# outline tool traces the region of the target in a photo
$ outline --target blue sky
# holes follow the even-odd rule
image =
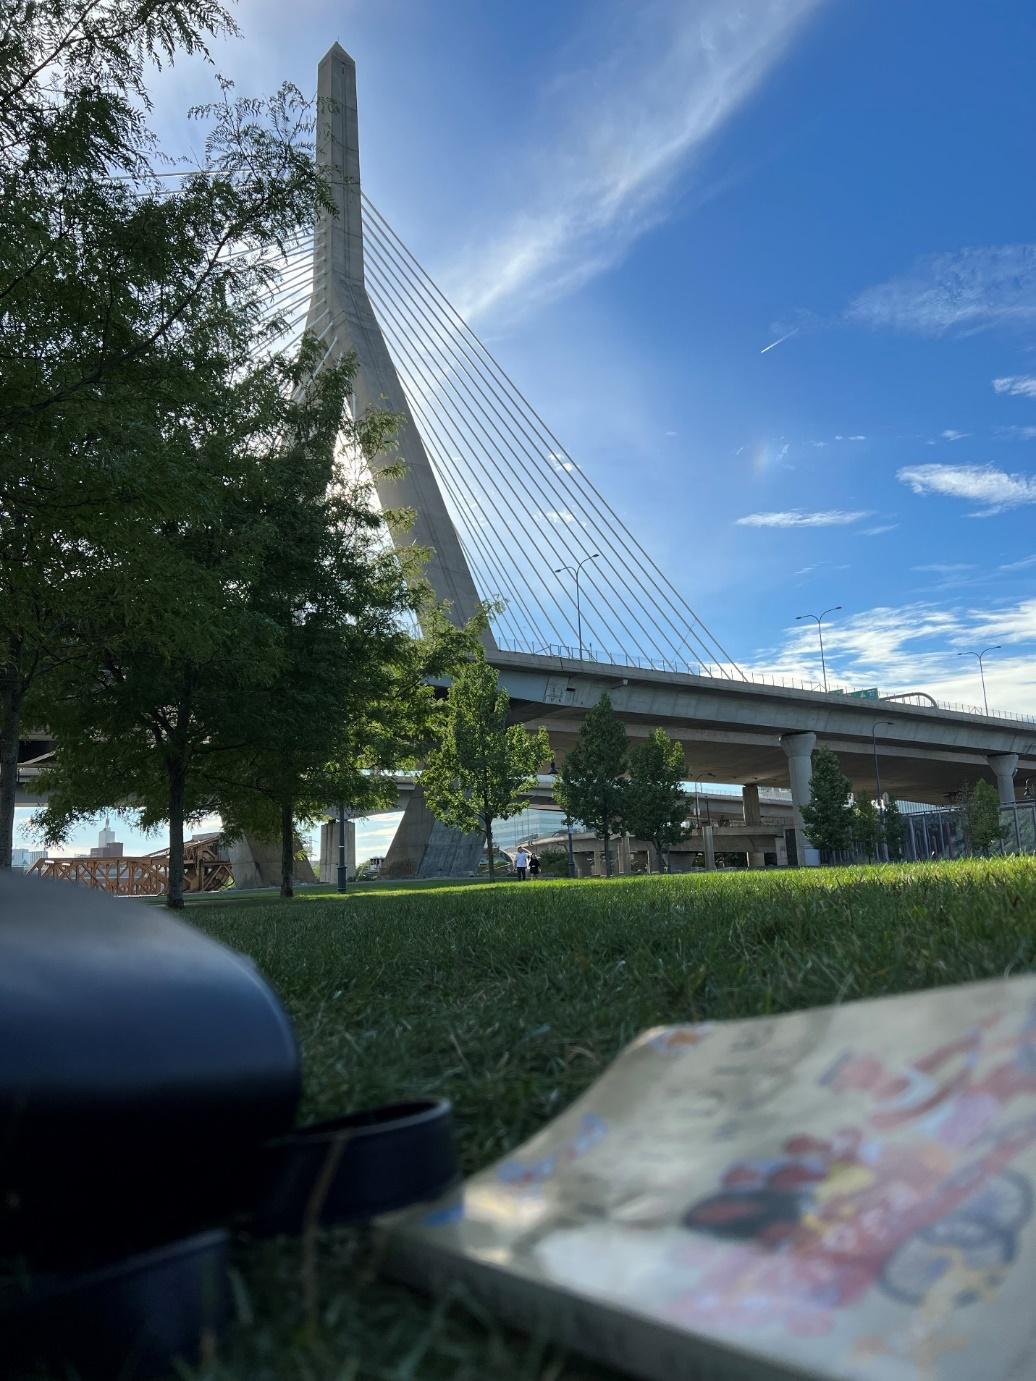
[[[1036,711],[1036,191],[1030,172],[1036,94],[1029,63],[1036,44],[1036,10],[1024,3],[801,0],[496,0],[301,0],[293,5],[251,0],[238,11],[244,38],[220,47],[215,63],[246,94],[262,94],[286,77],[311,91],[318,57],[337,38],[358,61],[364,187],[598,486],[743,666],[794,676],[816,675],[814,639],[793,616],[842,603],[825,636],[832,668],[848,684],[925,689],[948,701],[981,703],[973,662],[956,652],[1001,643],[986,665],[991,704]],[[200,133],[183,122],[184,107],[211,94],[212,74],[196,63],[161,75],[155,119],[172,154],[196,152]]]

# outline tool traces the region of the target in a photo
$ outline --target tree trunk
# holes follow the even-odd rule
[[[603,847],[605,866],[605,874],[609,879],[612,875],[612,866],[609,834],[606,828],[603,837]]]
[[[17,789],[17,774],[22,696],[17,675],[12,667],[11,675],[0,680],[0,869],[10,869],[12,865],[13,843]]]
[[[166,905],[172,909],[182,909],[184,905],[184,818],[186,795],[186,768],[181,760],[177,759],[167,764],[169,788],[169,857]]]
[[[293,802],[283,802],[281,809],[281,877],[280,896],[290,899],[294,894],[293,882],[294,864],[294,835]]]
[[[495,866],[494,849],[492,829],[492,817],[488,815],[485,819],[485,829],[488,854],[490,881],[495,881]]]
[[[659,873],[664,874],[668,872],[663,847],[660,843],[656,843],[656,854]]]

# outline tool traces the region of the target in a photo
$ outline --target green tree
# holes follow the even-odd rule
[[[812,754],[812,778],[809,804],[802,807],[802,816],[807,834],[815,847],[822,851],[835,852],[846,849],[852,840],[853,810],[850,802],[851,784],[841,769],[837,755],[829,749],[819,748]]]
[[[882,833],[889,862],[896,862],[902,860],[904,852],[904,829],[903,818],[896,799],[891,793],[887,795],[882,818]]]
[[[521,725],[508,725],[509,696],[498,684],[498,676],[480,649],[456,674],[440,716],[436,748],[429,754],[420,783],[431,814],[450,827],[469,833],[484,831],[491,879],[495,877],[495,860],[492,828],[494,820],[509,818],[523,810],[525,793],[534,785],[539,766],[550,757],[549,739],[544,729],[531,734]]]
[[[868,859],[873,860],[878,856],[878,850],[882,832],[882,822],[874,802],[868,795],[861,794],[854,797],[852,809],[852,835],[857,845],[863,849]]]
[[[687,837],[687,799],[681,787],[687,771],[683,747],[658,727],[643,744],[633,747],[629,753],[629,775],[626,787],[625,827],[635,836],[654,844],[659,872],[667,872],[666,860],[669,847]]]
[[[171,183],[155,175],[158,149],[147,124],[149,62],[205,52],[207,41],[235,28],[223,7],[203,0],[110,0],[85,7],[70,0],[11,0],[0,37],[0,554],[0,867],[10,866],[19,735],[36,685],[71,656],[87,655],[82,636],[96,615],[94,569],[126,565],[119,543],[138,541],[134,519],[197,513],[207,496],[196,480],[192,446],[170,446],[171,430],[196,426],[208,391],[245,365],[250,350],[276,338],[280,323],[259,324],[282,247],[329,201],[310,154],[313,109],[287,86],[271,102],[235,101],[226,85],[221,99],[198,114],[210,124],[204,171]],[[135,604],[135,590],[116,592],[124,608]]]
[[[966,829],[971,851],[990,855],[993,844],[1002,844],[1006,833],[1001,817],[1001,810],[998,792],[994,786],[985,780],[979,780],[966,787],[964,809]]]
[[[606,875],[610,877],[612,872],[610,837],[621,825],[626,811],[628,742],[625,728],[614,712],[609,696],[605,693],[586,716],[576,744],[563,761],[554,785],[554,797],[569,819],[581,821],[603,840]]]
[[[197,506],[178,505],[173,515],[121,517],[121,538],[89,572],[91,603],[81,609],[69,646],[86,650],[57,666],[34,703],[59,744],[47,782],[50,800],[38,819],[45,840],[57,843],[82,817],[129,802],[139,805],[144,827],[167,821],[170,840],[168,905],[182,907],[184,824],[218,808],[219,798],[209,764],[224,761],[248,744],[249,711],[268,693],[287,657],[285,630],[263,597],[270,550],[292,533],[271,523],[269,491],[280,479],[276,463],[286,435],[295,438],[297,451],[322,454],[329,475],[350,376],[344,365],[306,384],[315,347],[310,342],[294,362],[276,358],[235,377],[228,368],[217,396],[205,386],[203,413],[166,430],[163,446],[192,455]]]

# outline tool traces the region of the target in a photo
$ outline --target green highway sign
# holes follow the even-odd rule
[[[857,698],[871,700],[875,700],[879,699],[879,693],[878,688],[868,688],[849,692],[848,694],[849,698]]]

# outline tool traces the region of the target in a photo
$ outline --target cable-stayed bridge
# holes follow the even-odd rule
[[[598,488],[423,269],[404,241],[361,188],[355,63],[337,43],[319,63],[317,158],[333,195],[334,214],[321,212],[312,236],[289,248],[270,307],[289,336],[316,335],[328,362],[355,350],[358,366],[353,410],[385,406],[399,416],[398,449],[407,466],[402,478],[373,477],[383,507],[412,509],[414,527],[393,537],[431,550],[426,573],[434,591],[462,621],[488,600],[495,609],[485,644],[520,721],[546,727],[557,755],[569,748],[587,709],[608,689],[632,736],[661,725],[683,742],[693,774],[745,785],[745,820],[758,811],[758,786],[790,785],[796,807],[808,801],[811,751],[818,741],[835,749],[855,787],[873,792],[877,784],[904,799],[939,802],[979,775],[996,780],[1003,801],[1015,800],[1015,780],[1036,774],[1036,722],[898,702],[868,703],[808,687],[771,686],[744,674],[736,660],[622,522]],[[387,872],[425,874],[471,870],[482,840],[461,838],[431,819],[419,790],[413,793],[387,861]],[[800,817],[788,842],[790,857],[807,858]]]

